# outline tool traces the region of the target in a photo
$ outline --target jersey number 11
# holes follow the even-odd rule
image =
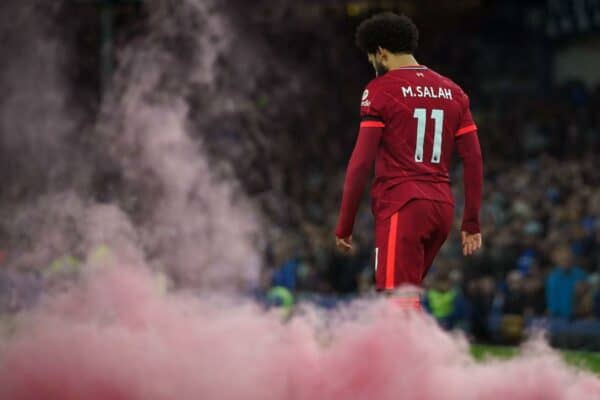
[[[431,117],[434,121],[434,133],[433,150],[431,160],[432,163],[440,163],[442,144],[442,135],[443,127],[444,111],[440,109],[433,109],[431,112]],[[423,151],[427,117],[427,110],[423,108],[415,108],[413,116],[417,121],[417,134],[415,156],[415,161],[420,163],[423,162]]]

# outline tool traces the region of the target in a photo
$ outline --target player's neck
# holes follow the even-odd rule
[[[414,66],[418,66],[419,64],[413,55],[409,54],[398,54],[393,56],[389,58],[388,67],[390,71],[395,69]]]

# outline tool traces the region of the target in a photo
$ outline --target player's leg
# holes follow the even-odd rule
[[[421,201],[413,199],[389,218],[376,221],[375,243],[376,277],[376,285],[378,290],[393,290],[404,285],[420,286],[425,263],[424,256],[423,233],[421,227],[423,221]]]
[[[392,218],[385,218],[387,219],[376,220],[375,225],[375,248],[374,261],[375,281],[376,291],[385,291],[388,271],[386,270],[390,232]]]
[[[422,277],[423,280],[439,251],[447,239],[452,227],[453,220],[454,208],[451,204],[433,201],[430,202],[429,223],[431,225],[432,229],[430,234],[424,243],[424,248],[425,268]]]
[[[414,200],[408,203],[389,218],[376,222],[376,233],[375,237],[376,247],[376,286],[378,291],[385,292],[393,303],[403,308],[419,308],[419,289],[424,268],[424,257],[423,234],[421,227],[422,217],[421,213],[423,208],[419,201]]]

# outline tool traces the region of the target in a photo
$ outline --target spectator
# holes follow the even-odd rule
[[[549,315],[553,317],[571,319],[574,315],[574,300],[576,289],[578,284],[586,279],[586,273],[580,268],[573,265],[570,247],[566,245],[562,245],[555,250],[553,254],[553,259],[555,267],[548,276],[546,286],[546,297]]]
[[[600,274],[594,273],[590,274],[586,282],[579,285],[576,292],[576,316],[580,318],[593,318],[595,313],[594,306],[595,308],[595,299],[598,295],[600,287]]]
[[[591,295],[592,301],[592,309],[593,317],[600,320],[600,274],[595,273],[597,274],[593,274],[592,291]]]
[[[500,328],[503,341],[507,343],[513,343],[518,341],[522,338],[525,323],[524,316],[527,304],[526,303],[527,298],[524,289],[524,281],[523,274],[518,270],[514,270],[509,273],[506,280],[506,288],[503,298],[502,311],[503,315]]]
[[[433,279],[432,287],[426,290],[425,297],[425,308],[434,316],[441,326],[447,329],[452,329],[460,322],[464,319],[464,314],[462,304],[462,296],[458,287],[452,287],[451,278],[448,273],[444,272],[438,272]]]
[[[544,272],[536,262],[529,271],[529,275],[524,278],[523,283],[523,291],[525,295],[525,301],[526,305],[524,315],[526,319],[535,316],[539,316],[544,314],[546,310],[546,303],[544,290],[545,290],[544,280],[545,276]]]
[[[526,295],[524,291],[524,279],[522,274],[519,270],[514,270],[509,273],[506,280],[506,288],[503,301],[502,312],[506,314],[524,315],[526,305]]]
[[[488,324],[488,320],[493,307],[495,288],[495,280],[489,276],[484,276],[470,281],[467,286],[467,301],[470,307],[470,325],[473,335],[480,340],[487,341],[491,340],[491,333]]]
[[[273,286],[267,293],[266,298],[268,307],[279,307],[281,310],[282,317],[285,321],[290,317],[293,311],[294,302],[294,297],[292,293],[288,288],[280,286]]]

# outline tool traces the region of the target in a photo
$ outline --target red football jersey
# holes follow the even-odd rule
[[[477,129],[470,112],[468,97],[456,83],[424,66],[414,66],[392,70],[370,82],[363,93],[361,107],[362,124],[384,127],[375,162],[375,180],[372,187],[373,212],[376,218],[388,218],[408,201],[415,198],[454,203],[450,185],[449,173],[456,138],[461,135],[474,133]]]

